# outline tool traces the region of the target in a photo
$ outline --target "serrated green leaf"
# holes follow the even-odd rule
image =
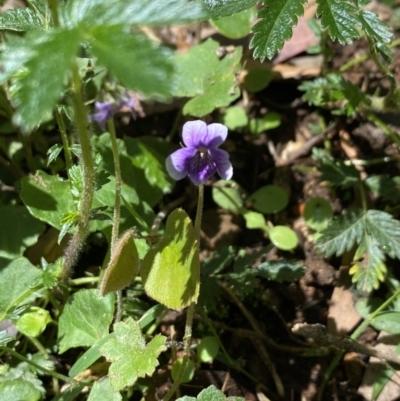
[[[6,30],[20,32],[25,32],[35,30],[43,30],[45,27],[44,22],[42,16],[35,11],[29,8],[16,8],[5,11],[7,12],[0,14],[0,30]]]
[[[352,43],[354,39],[359,39],[359,34],[358,29],[361,25],[356,15],[358,10],[346,0],[317,0],[317,16],[321,17],[321,24],[324,29],[327,29],[332,40],[337,40],[343,45]]]
[[[366,230],[374,239],[384,252],[388,254],[390,257],[400,259],[400,222],[396,220],[389,214],[385,212],[376,210],[369,210],[366,215]]]
[[[239,97],[240,93],[235,76],[239,69],[242,52],[241,48],[236,48],[233,52],[226,55],[220,60],[216,54],[219,44],[210,39],[205,42],[190,49],[188,53],[174,56],[174,63],[176,71],[176,80],[173,95],[181,97],[193,97],[184,105],[183,113],[194,116],[201,117],[212,112],[215,108],[227,106],[233,101]]]
[[[62,224],[61,220],[64,215],[76,209],[70,191],[70,187],[66,181],[62,181],[56,176],[49,175],[38,170],[35,177],[22,177],[22,189],[19,195],[31,214],[38,219],[47,223],[58,229],[62,229]]]
[[[0,399],[3,401],[16,401],[14,400],[23,401],[38,401],[42,399],[42,393],[36,389],[31,382],[21,379],[8,380],[0,381]]]
[[[38,295],[31,287],[31,284],[42,274],[41,270],[32,265],[26,258],[22,257],[14,260],[0,270],[0,283],[4,283],[7,289],[7,290],[0,291],[0,322],[4,319],[8,311],[15,307],[28,303],[35,299]]]
[[[137,274],[139,269],[139,256],[133,236],[134,232],[133,230],[127,230],[117,242],[114,249],[109,263],[103,276],[100,288],[100,296],[103,296],[111,292],[118,291],[126,287],[133,281]]]
[[[252,21],[255,15],[254,9],[250,8],[250,9],[242,11],[233,15],[216,20],[211,21],[212,25],[217,28],[220,33],[229,38],[234,39],[238,39],[247,36],[250,32]]]
[[[60,354],[73,347],[84,346],[91,346],[108,334],[109,330],[109,326],[112,322],[114,310],[114,296],[110,294],[100,299],[98,290],[86,289],[88,290],[81,290],[70,296],[59,320],[59,328],[58,337]]]
[[[331,224],[326,229],[322,231],[316,242],[318,249],[324,253],[328,257],[329,257],[335,254],[338,256],[342,255],[346,251],[348,251],[356,245],[360,243],[363,237],[365,228],[364,213],[361,209],[349,209],[346,214],[332,220]]]
[[[292,35],[292,28],[297,25],[298,17],[303,16],[306,0],[264,0],[263,8],[258,12],[257,17],[261,19],[253,26],[252,31],[255,33],[249,44],[250,49],[254,49],[253,56],[255,59],[259,57],[262,63],[266,58],[271,59],[277,52],[282,49],[284,42],[290,39]]]
[[[390,29],[389,25],[381,21],[376,14],[368,10],[360,10],[359,14],[359,18],[361,23],[361,25],[367,36],[377,42],[386,43],[390,43],[393,37],[393,34]]]
[[[138,25],[155,26],[159,25],[178,24],[208,19],[209,17],[203,8],[200,1],[180,0],[148,0],[144,2],[141,0],[120,0],[114,3],[111,8],[108,0],[87,0],[83,3],[78,0],[68,2],[63,14],[63,22],[66,26],[79,24],[85,27],[102,26],[111,26],[123,24],[127,26]]]
[[[25,132],[29,132],[42,121],[43,116],[47,113],[51,112],[55,103],[60,96],[70,70],[72,61],[78,50],[80,39],[80,32],[76,30],[68,30],[59,28],[42,33],[42,43],[31,50],[33,50],[33,55],[25,64],[27,71],[25,75],[18,81],[18,88],[14,96],[14,100],[17,107],[16,113],[14,115],[13,122],[21,128]],[[42,62],[45,58],[46,62]]]
[[[313,148],[313,158],[320,163],[319,171],[322,173],[320,178],[324,181],[329,181],[332,185],[337,186],[344,188],[352,187],[360,182],[360,177],[358,172],[353,165],[348,166],[344,164],[343,160],[336,160],[329,154],[326,151]]]
[[[212,19],[216,19],[228,16],[250,8],[261,0],[202,0],[203,5],[210,15]]]
[[[42,234],[46,228],[44,224],[30,215],[28,211],[25,207],[20,207],[8,205],[0,207],[0,219],[1,223],[0,230],[0,242],[1,244],[0,257],[9,259],[13,259],[22,256],[26,248],[35,244],[40,234]]]
[[[160,353],[166,350],[165,343],[166,337],[157,334],[147,345],[141,331],[139,325],[130,318],[125,322],[121,322],[114,325],[115,337],[106,342],[101,348],[101,353],[112,363],[109,370],[109,377],[111,385],[115,391],[123,389],[124,387],[133,385],[139,377],[149,376],[152,375],[157,365],[159,364],[158,359]]]
[[[152,95],[156,94],[165,96],[169,95],[172,81],[173,67],[170,61],[171,52],[167,49],[159,46],[154,42],[139,34],[130,34],[123,25],[113,26],[106,25],[93,28],[90,32],[92,36],[90,42],[92,46],[91,51],[101,64],[108,68],[110,72],[122,82],[126,87],[134,89],[148,95]]]
[[[169,216],[166,225],[165,233],[163,239],[151,249],[147,253],[142,263],[140,273],[146,293],[152,298],[170,308],[183,308],[187,306],[192,302],[196,302],[199,292],[199,264],[198,247],[191,221],[185,212],[180,209],[175,209]]]
[[[214,385],[212,385],[207,388],[201,391],[196,398],[185,396],[178,399],[176,400],[179,401],[232,401],[245,401],[244,398],[240,397],[229,397],[227,398],[222,391],[218,390]]]
[[[256,271],[258,275],[267,279],[279,282],[285,282],[283,281],[291,282],[300,279],[305,274],[305,269],[303,265],[297,261],[289,260],[283,260],[281,261],[268,261],[263,263],[256,267]]]
[[[89,396],[87,401],[122,401],[122,397],[120,393],[115,391],[111,386],[109,378],[104,379],[106,380],[100,381],[96,381],[91,389]]]

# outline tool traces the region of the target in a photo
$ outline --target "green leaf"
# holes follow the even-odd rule
[[[123,389],[124,387],[133,385],[139,377],[149,376],[152,375],[157,365],[159,364],[158,359],[160,353],[166,350],[165,343],[166,337],[157,334],[147,345],[142,335],[139,325],[130,318],[126,322],[122,322],[115,324],[115,338],[112,338],[103,345],[101,349],[102,354],[112,363],[109,370],[109,377],[111,385],[115,391]]]
[[[3,401],[38,401],[42,399],[42,393],[36,389],[33,384],[28,381],[21,379],[15,379],[11,380],[0,381],[0,399]]]
[[[102,345],[112,337],[116,336],[114,333],[110,333],[97,342],[93,345],[82,355],[79,358],[73,365],[68,373],[69,377],[74,378],[97,361],[101,356],[100,349]]]
[[[69,388],[68,386],[67,389],[52,399],[51,401],[74,401],[76,400],[78,396],[82,391],[85,386],[85,384],[81,384],[77,385],[72,384]]]
[[[20,32],[25,32],[35,30],[42,30],[45,28],[43,18],[40,14],[33,10],[29,8],[16,8],[5,11],[7,12],[0,14],[0,30],[6,30]]]
[[[335,254],[339,256],[353,248],[355,245],[360,243],[364,234],[365,227],[363,218],[365,213],[359,209],[349,209],[346,214],[333,219],[330,225],[326,229],[322,231],[316,242],[318,249],[324,253],[328,257],[329,257]]]
[[[269,237],[272,243],[278,248],[282,250],[288,250],[286,251],[292,250],[297,247],[298,243],[298,239],[297,235],[293,230],[288,227],[284,226],[280,226],[278,225],[269,230]]]
[[[236,212],[243,206],[243,198],[242,193],[243,191],[237,183],[233,181],[220,180],[215,183],[212,189],[212,196],[215,203],[222,208],[228,210]]]
[[[255,93],[253,92],[258,92],[264,89],[268,86],[275,74],[270,68],[252,68],[247,74],[244,79],[244,85],[246,89],[250,92]]]
[[[118,291],[129,285],[135,278],[139,270],[139,256],[133,236],[134,230],[126,231],[117,242],[111,256],[110,261],[103,276],[100,288],[100,296],[103,296],[111,292]]]
[[[7,205],[7,206],[0,206],[0,219],[1,223],[0,230],[0,242],[1,244],[0,257],[9,259],[13,259],[22,256],[25,250],[36,243],[39,235],[43,233],[45,229],[45,225],[30,215],[27,208]]]
[[[61,94],[70,70],[73,59],[77,53],[80,40],[80,33],[76,30],[60,29],[53,29],[42,34],[41,42],[32,49],[33,53],[29,60],[25,64],[27,71],[25,75],[18,81],[18,88],[15,94],[14,99],[17,109],[12,122],[21,127],[24,132],[30,132],[37,125],[41,122],[44,115],[52,111],[53,106]],[[45,64],[42,60],[46,60]]]
[[[76,207],[73,200],[68,182],[62,181],[56,176],[52,176],[42,171],[37,171],[35,177],[23,177],[21,181],[22,187],[20,197],[32,215],[38,219],[47,223],[58,229],[62,228],[61,218],[70,212],[75,211]]]
[[[360,176],[358,172],[353,165],[349,166],[345,165],[342,160],[334,160],[332,156],[325,151],[321,149],[316,149],[316,147],[313,151],[313,158],[320,163],[319,169],[321,173],[321,180],[325,181],[329,181],[332,185],[337,186],[344,188],[350,188],[360,183]]]
[[[245,401],[245,399],[241,397],[229,397],[227,398],[222,391],[218,390],[214,385],[212,385],[207,388],[203,390],[198,394],[197,398],[186,396],[177,399],[177,401],[232,401]]]
[[[227,126],[229,130],[236,130],[239,128],[245,127],[248,123],[248,118],[246,112],[244,108],[239,106],[234,106],[227,108],[223,118],[223,124]]]
[[[93,386],[88,397],[88,401],[122,401],[122,397],[120,393],[115,391],[112,387],[108,378],[104,379],[106,380],[100,381],[96,381]]]
[[[384,311],[386,312],[381,312],[370,321],[371,326],[377,329],[375,330],[389,332],[387,333],[398,335],[400,332],[400,312],[392,311]]]
[[[0,322],[4,319],[8,311],[16,307],[30,302],[35,299],[38,295],[30,286],[41,274],[41,270],[32,265],[26,258],[22,257],[12,261],[12,262],[0,270],[0,283],[6,286],[7,290],[0,291]]]
[[[205,336],[207,337],[203,337],[197,347],[197,359],[202,362],[208,362],[215,358],[217,355],[219,351],[219,343],[217,339],[213,336]]]
[[[32,306],[27,309],[24,312],[17,322],[16,326],[19,331],[24,334],[30,337],[38,337],[45,329],[47,325],[52,320],[48,311],[36,306]]]
[[[262,213],[269,214],[273,213],[277,213],[285,209],[288,203],[289,199],[288,195],[284,189],[278,186],[274,185],[268,185],[260,188],[249,197],[248,199],[256,210]]]
[[[269,112],[269,113],[260,118],[254,118],[250,120],[249,129],[252,134],[257,135],[269,130],[279,127],[281,124],[281,115],[275,112]]]
[[[185,212],[180,209],[176,209],[169,215],[166,226],[164,238],[148,252],[143,261],[140,272],[146,293],[152,298],[170,308],[184,308],[192,302],[196,302],[199,292],[199,262],[198,247],[191,221]]]
[[[255,34],[251,40],[249,45],[250,49],[254,49],[253,56],[255,59],[259,57],[262,63],[265,58],[272,59],[276,52],[282,49],[284,42],[290,39],[292,35],[292,28],[297,25],[298,16],[303,16],[306,0],[264,0],[264,4],[256,16],[261,19],[254,25],[252,30]]]
[[[212,25],[217,28],[220,33],[229,38],[234,39],[238,39],[247,36],[250,32],[253,19],[255,15],[254,9],[250,8],[242,11],[233,15],[216,20],[211,21]]]
[[[392,178],[385,174],[381,175],[373,175],[365,179],[365,183],[369,189],[374,195],[382,197],[382,199],[388,202],[400,202],[400,177],[397,176]]]
[[[357,29],[360,27],[360,23],[356,16],[358,10],[346,0],[317,0],[317,16],[321,18],[321,24],[324,29],[327,29],[332,40],[337,40],[343,45],[352,43],[354,39],[359,39],[359,33]]]
[[[70,25],[74,25],[78,23],[86,27],[101,26],[111,26],[124,24],[128,27],[134,25],[143,26],[158,25],[179,24],[186,23],[209,18],[199,1],[181,0],[164,0],[161,2],[157,0],[147,0],[144,2],[141,0],[121,0],[114,3],[111,8],[108,0],[86,0],[84,6],[80,0],[68,1],[65,13],[64,20],[64,24]]]
[[[197,46],[193,47],[185,54],[181,54],[174,56],[174,63],[176,71],[176,80],[173,95],[183,97],[193,97],[184,105],[183,113],[194,116],[201,117],[212,112],[215,108],[227,106],[233,101],[239,97],[240,93],[235,76],[239,69],[242,52],[241,48],[237,48],[232,52],[219,59],[216,52],[220,44],[208,38],[207,41]]]
[[[326,200],[320,197],[315,197],[308,200],[305,205],[303,216],[308,227],[312,229],[317,231],[321,231],[325,229],[328,225],[333,216],[333,211],[330,203]]]
[[[377,42],[386,43],[390,43],[393,37],[393,34],[390,29],[389,25],[381,21],[376,14],[368,10],[360,10],[359,17],[361,25],[367,36]]]
[[[268,261],[263,263],[256,267],[256,271],[258,275],[267,279],[279,282],[292,282],[299,279],[304,276],[305,270],[303,265],[297,261],[289,260],[280,260],[278,261]]]
[[[90,346],[107,335],[109,331],[109,326],[112,322],[114,310],[114,297],[110,294],[100,299],[98,290],[86,289],[88,290],[81,290],[69,297],[67,303],[59,320],[59,330],[58,335],[60,354],[73,347],[84,346]]]
[[[183,383],[187,383],[191,381],[193,379],[195,371],[195,365],[193,361],[189,359],[187,362],[180,382]],[[183,363],[183,358],[178,358],[174,363],[171,370],[171,374],[173,381],[176,381],[181,367]]]
[[[246,223],[246,227],[249,229],[261,229],[267,232],[269,231],[268,225],[266,223],[263,214],[257,212],[247,211],[247,210],[243,212],[243,216],[245,219]]]
[[[261,0],[202,0],[203,5],[213,19],[224,17],[237,13],[250,8]]]
[[[122,26],[113,26],[106,25],[93,28],[90,32],[92,36],[90,42],[92,46],[91,51],[101,64],[108,68],[110,72],[122,82],[126,87],[134,89],[148,95],[152,95],[156,94],[166,96],[170,93],[173,74],[173,67],[170,61],[171,52],[167,49],[159,46],[154,42],[139,34],[131,34]]]

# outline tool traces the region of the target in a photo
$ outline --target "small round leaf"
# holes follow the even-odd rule
[[[197,356],[199,361],[204,362],[208,362],[216,357],[219,351],[219,344],[217,340],[214,336],[209,336],[202,338],[197,348]]]
[[[51,322],[51,318],[48,311],[36,306],[30,306],[20,318],[17,323],[16,326],[19,331],[24,334],[31,337],[38,337],[46,328],[47,324]]]
[[[214,202],[219,206],[224,209],[232,211],[237,211],[243,206],[243,202],[241,194],[241,188],[236,182],[232,181],[219,180],[216,184],[212,189],[212,194]]]
[[[291,250],[295,248],[298,244],[298,239],[296,233],[291,229],[285,226],[276,226],[270,230],[269,236],[272,243],[278,248],[282,250]]]
[[[233,106],[228,108],[227,107],[225,114],[223,118],[223,124],[227,126],[229,130],[235,130],[239,128],[244,127],[248,124],[248,117],[246,112],[244,108],[240,106]]]
[[[289,200],[287,193],[284,189],[275,185],[269,185],[262,187],[255,192],[249,197],[249,201],[253,203],[253,207],[258,211],[266,214],[277,213],[284,209],[287,205]]]
[[[310,199],[306,202],[305,207],[303,214],[306,224],[312,229],[319,232],[325,229],[328,225],[333,216],[333,212],[330,203],[326,200],[320,197],[315,197]]]
[[[195,370],[195,365],[193,361],[189,359],[187,362],[181,381],[181,383],[185,383],[190,382],[193,378]],[[183,362],[182,358],[179,359],[174,362],[171,373],[173,381],[176,381],[178,374]]]

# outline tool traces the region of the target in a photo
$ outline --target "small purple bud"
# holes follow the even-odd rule
[[[105,125],[108,119],[110,119],[115,114],[117,110],[114,102],[107,100],[109,101],[102,102],[96,101],[95,104],[95,112],[89,116],[90,121],[95,121],[103,130],[105,129]]]
[[[216,123],[208,125],[201,120],[186,122],[183,127],[182,136],[183,142],[187,147],[178,150],[171,154],[166,160],[166,167],[168,172],[173,179],[179,180],[188,175],[195,185],[203,184],[217,172],[221,178],[228,180],[232,178],[233,172],[233,167],[229,160],[229,155],[226,151],[217,148],[227,139],[228,130],[226,126]]]

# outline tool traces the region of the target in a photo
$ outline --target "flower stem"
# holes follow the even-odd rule
[[[86,109],[83,100],[82,86],[77,65],[74,63],[72,67],[73,79],[73,95],[72,97],[77,131],[80,142],[82,156],[81,160],[83,171],[83,187],[79,209],[79,220],[77,228],[69,244],[65,251],[65,258],[61,280],[66,281],[70,276],[72,268],[81,249],[84,241],[88,233],[91,208],[95,189],[95,179],[94,164],[93,160],[89,133],[87,127],[87,118]]]
[[[183,377],[190,354],[190,349],[192,334],[192,330],[195,306],[195,302],[192,302],[189,306],[187,310],[186,321],[185,325],[184,344],[184,355],[182,363],[175,382],[173,384],[165,396],[164,395],[163,401],[168,401],[178,389]],[[199,185],[198,200],[195,223],[194,232],[195,230],[195,238],[197,241],[197,246],[200,247],[200,235],[202,215],[203,210],[204,194],[204,185]]]
[[[110,136],[113,156],[115,175],[115,200],[114,209],[112,230],[111,241],[111,258],[113,255],[114,250],[119,234],[120,211],[121,193],[122,180],[121,173],[120,162],[118,150],[118,146],[115,128],[113,118],[110,118],[107,123]]]

